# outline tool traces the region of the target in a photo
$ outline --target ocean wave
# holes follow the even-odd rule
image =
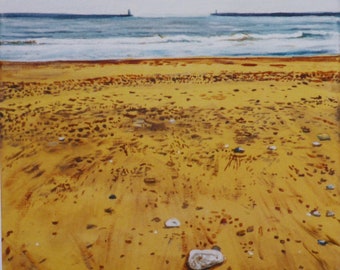
[[[336,32],[316,31],[298,31],[296,32],[283,34],[283,33],[260,34],[256,34],[250,33],[252,34],[244,33],[238,33],[234,34],[227,38],[228,40],[233,41],[239,41],[260,40],[277,40],[298,39],[305,38],[324,39],[339,35],[340,34]]]
[[[8,40],[10,41],[4,40],[6,41],[0,41],[0,44],[1,46],[6,45],[34,45],[38,44],[36,40]]]

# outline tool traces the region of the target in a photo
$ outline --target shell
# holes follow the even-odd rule
[[[311,144],[316,147],[322,146],[321,145],[321,143],[317,141],[316,141]]]
[[[334,190],[335,188],[336,187],[332,184],[330,184],[326,186],[326,189],[329,190]]]
[[[323,141],[330,140],[331,139],[329,135],[325,133],[321,133],[323,134],[318,134],[317,136],[319,140]]]
[[[311,210],[311,215],[312,215],[316,217],[320,217],[321,215],[321,213],[317,210],[313,210],[312,212]]]
[[[335,213],[333,211],[327,210],[326,215],[326,217],[331,217],[335,216]]]
[[[326,240],[317,240],[318,244],[324,246],[328,243],[327,242]]]
[[[165,227],[170,228],[180,227],[180,225],[181,225],[179,220],[175,218],[172,218],[168,219],[165,223]]]
[[[189,256],[188,261],[188,265],[190,269],[195,270],[201,270],[206,269],[219,264],[223,263],[225,259],[223,255],[219,250],[212,249],[210,250],[191,250]]]
[[[267,149],[273,151],[277,150],[277,147],[275,145],[271,145],[267,147]]]

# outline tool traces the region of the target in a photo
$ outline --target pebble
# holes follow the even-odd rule
[[[323,134],[318,134],[317,136],[319,140],[323,141],[330,140],[331,139],[329,135],[325,133],[321,133]]]
[[[224,147],[225,149],[229,148],[229,144],[225,144]]]
[[[336,187],[332,184],[330,184],[326,186],[326,189],[329,190],[334,190],[335,188]]]
[[[109,199],[116,199],[116,195],[112,194],[109,196]]]
[[[249,250],[248,252],[247,252],[250,257],[252,257],[254,254],[254,252]]]
[[[168,219],[165,223],[165,227],[167,228],[171,228],[180,227],[180,225],[181,225],[179,220],[175,218],[172,218]]]
[[[311,215],[312,215],[316,217],[320,217],[321,215],[321,213],[317,210],[313,210],[312,212],[311,210]]]
[[[321,143],[317,141],[316,141],[311,144],[315,147],[317,147],[321,146]]]
[[[324,246],[328,243],[327,242],[326,240],[317,240],[318,244]]]
[[[277,147],[275,145],[271,145],[267,147],[267,149],[273,151],[277,150]]]
[[[327,210],[326,215],[326,217],[331,217],[335,216],[335,213],[333,211]]]
[[[212,249],[210,250],[191,250],[189,254],[188,262],[187,262],[190,269],[195,270],[201,270],[209,268],[217,265],[223,263],[225,259],[223,255],[219,250]]]
[[[169,119],[169,123],[171,124],[175,124],[176,120],[174,118],[170,118],[172,119]]]
[[[65,141],[65,137],[58,137],[58,140],[61,142]]]
[[[244,153],[245,151],[242,147],[238,147],[232,150],[236,153]]]
[[[154,178],[145,178],[144,181],[145,184],[147,184],[151,185],[156,183],[158,181]]]

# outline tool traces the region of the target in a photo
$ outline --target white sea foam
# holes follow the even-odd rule
[[[334,17],[314,17],[307,18],[233,18],[233,19],[205,17],[195,18],[136,18],[125,20],[112,20],[108,19],[89,21],[85,19],[75,20],[53,20],[53,25],[47,17],[33,20],[17,19],[1,19],[4,31],[0,33],[1,38],[0,57],[5,60],[20,61],[65,60],[85,60],[108,59],[138,58],[177,57],[204,56],[283,55],[339,54],[339,31]]]

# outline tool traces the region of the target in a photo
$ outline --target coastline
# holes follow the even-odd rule
[[[7,269],[41,267],[45,269],[151,269],[187,269],[186,260],[190,249],[208,249],[217,244],[226,258],[220,269],[274,269],[284,266],[290,269],[332,269],[337,267],[339,225],[339,157],[339,56],[307,57],[255,57],[142,59],[91,61],[13,62],[1,61],[1,130],[3,267]],[[164,221],[174,216],[182,222],[180,228],[164,229]],[[320,148],[312,145],[319,134],[327,134],[332,139],[321,141]],[[245,153],[234,153],[233,149],[240,146],[245,149]],[[314,209],[322,213],[319,218],[310,214]],[[327,246],[318,245],[317,240],[327,240]],[[328,184],[335,184],[335,190],[326,190]],[[273,144],[278,148],[273,151],[266,148]],[[326,211],[333,211],[335,216],[326,216]]]

